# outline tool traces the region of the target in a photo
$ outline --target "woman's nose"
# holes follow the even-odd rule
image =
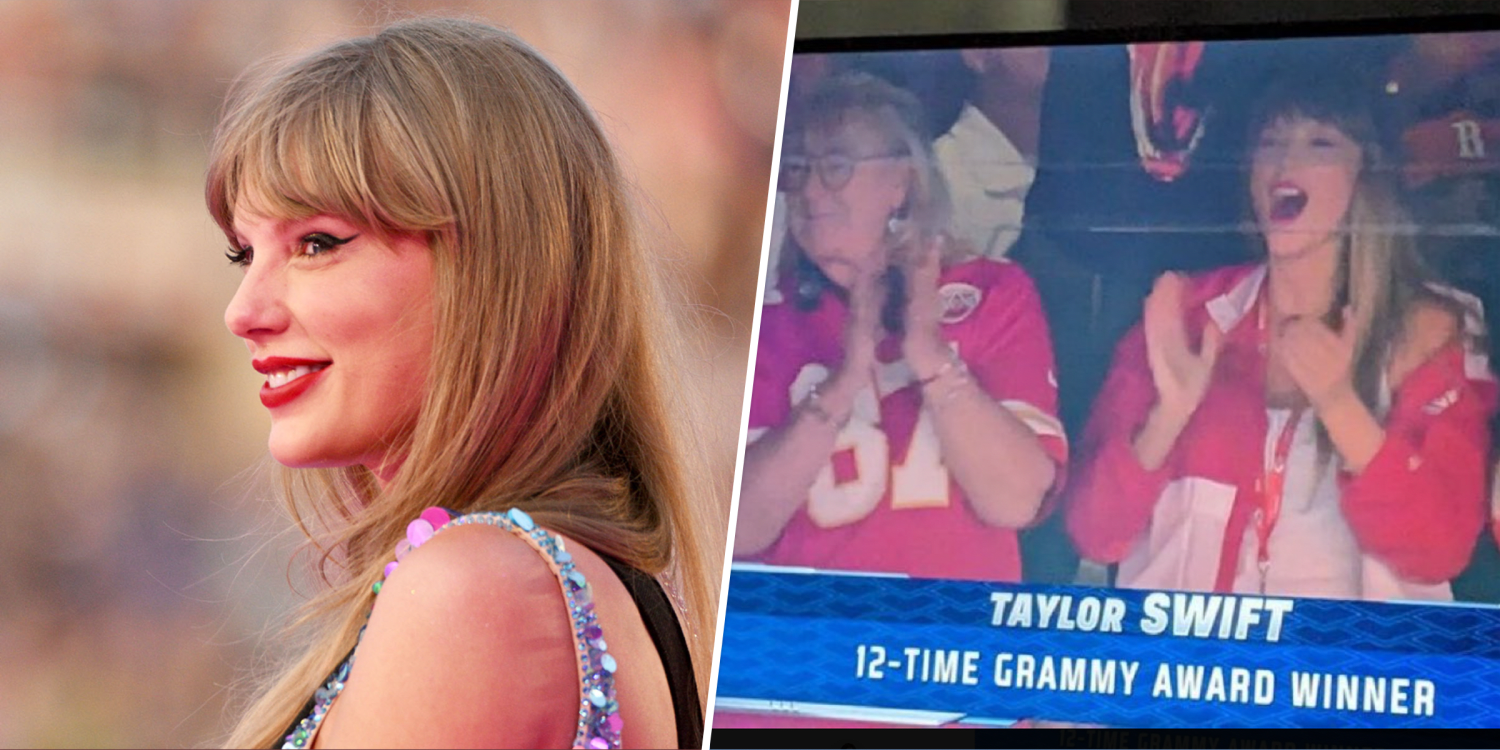
[[[225,311],[225,322],[228,329],[236,336],[249,340],[277,333],[285,329],[290,318],[284,303],[284,287],[279,275],[272,268],[252,266],[247,270],[236,292]]]
[[[1292,151],[1291,147],[1285,146],[1279,146],[1269,150],[1265,155],[1266,164],[1271,167],[1274,173],[1280,174],[1292,162]]]

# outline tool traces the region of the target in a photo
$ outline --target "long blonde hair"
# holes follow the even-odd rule
[[[373,36],[343,41],[236,87],[213,141],[205,191],[211,215],[230,237],[236,209],[289,219],[327,212],[380,235],[417,234],[428,238],[434,262],[435,346],[418,422],[392,451],[406,460],[382,491],[367,468],[288,470],[283,483],[293,516],[322,554],[317,570],[327,585],[296,624],[309,628],[309,646],[265,685],[227,741],[232,746],[273,746],[321,681],[353,645],[390,550],[422,509],[439,504],[461,513],[519,507],[550,528],[651,574],[668,574],[679,595],[701,696],[708,685],[723,527],[696,454],[678,428],[693,429],[669,394],[677,370],[670,351],[681,339],[639,234],[626,181],[593,113],[561,74],[519,38],[482,24],[447,18],[399,22]]]
[[[1253,150],[1261,133],[1281,120],[1306,119],[1334,126],[1361,147],[1362,162],[1341,236],[1341,246],[1332,304],[1324,323],[1336,328],[1351,324],[1360,326],[1361,334],[1355,342],[1354,388],[1371,412],[1384,416],[1385,377],[1392,355],[1408,333],[1408,317],[1418,303],[1437,305],[1463,320],[1463,311],[1450,299],[1434,292],[1430,286],[1434,279],[1421,260],[1414,238],[1414,229],[1400,201],[1394,164],[1388,158],[1373,110],[1371,78],[1353,71],[1337,67],[1322,71],[1274,71],[1249,115],[1248,146]],[[1359,320],[1345,321],[1342,310],[1350,306]],[[1255,237],[1264,256],[1263,237]],[[1326,434],[1319,429],[1326,447]]]

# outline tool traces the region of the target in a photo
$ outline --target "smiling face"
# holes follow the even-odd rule
[[[267,377],[259,396],[272,415],[269,451],[278,462],[293,467],[365,466],[387,481],[399,465],[400,457],[388,455],[417,418],[432,354],[434,318],[432,254],[424,240],[410,236],[384,241],[346,221],[327,215],[291,220],[272,219],[237,210],[234,225],[237,246],[230,255],[244,267],[244,277],[224,316],[227,327],[246,342],[255,369]]]
[[[895,155],[899,151],[869,123],[867,117],[849,116],[835,127],[811,129],[804,137],[804,155],[811,165],[800,188],[789,193],[791,207],[789,230],[806,254],[832,282],[847,288],[860,272],[881,271],[888,262],[886,243],[887,222],[905,201],[913,173],[909,158]]]
[[[1336,242],[1351,205],[1360,173],[1363,155],[1361,146],[1336,126],[1307,118],[1289,117],[1274,121],[1261,132],[1253,153],[1250,189],[1257,222],[1271,257],[1294,257]]]

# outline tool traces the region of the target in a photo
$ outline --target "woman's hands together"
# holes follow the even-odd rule
[[[948,240],[942,235],[914,240],[904,255],[902,265],[905,277],[907,302],[904,317],[903,357],[920,381],[929,380],[952,356],[952,351],[942,335],[940,325],[944,305],[939,290],[942,256]]]

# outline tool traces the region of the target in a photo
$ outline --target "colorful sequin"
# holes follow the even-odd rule
[[[622,720],[615,692],[614,677],[618,664],[609,652],[593,604],[591,587],[576,566],[562,539],[537,526],[527,514],[515,507],[503,512],[477,513],[454,518],[451,512],[435,507],[426,510],[408,526],[406,539],[397,545],[396,560],[385,567],[384,574],[387,579],[404,557],[445,527],[481,523],[499,527],[518,535],[540,553],[554,571],[567,602],[575,636],[581,679],[577,728],[572,747],[602,750],[621,747]],[[285,739],[283,747],[299,750],[308,746],[332,703],[343,690],[356,656],[352,653],[315,693],[312,710]],[[378,594],[382,584],[377,581],[373,589]]]

